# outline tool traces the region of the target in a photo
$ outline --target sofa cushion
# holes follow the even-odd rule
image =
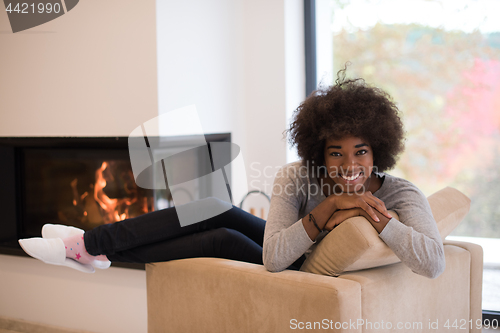
[[[355,217],[346,220],[333,230],[318,243],[299,270],[324,275],[338,276],[344,272],[365,269],[395,263],[400,261],[391,249],[379,238],[378,233],[364,217]],[[442,239],[451,233],[468,212],[470,207],[470,199],[458,190],[447,187],[427,197]],[[399,218],[395,212],[390,211],[391,215],[397,219]]]
[[[429,203],[435,220],[436,220],[439,232],[443,241],[458,225],[467,214],[469,212],[471,200],[461,192],[451,187],[447,187],[431,195],[427,198]]]

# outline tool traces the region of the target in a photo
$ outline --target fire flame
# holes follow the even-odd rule
[[[129,217],[128,211],[128,207],[132,204],[137,201],[137,197],[134,197],[131,199],[126,198],[122,199],[111,199],[104,193],[104,189],[107,184],[106,180],[103,175],[103,173],[108,166],[108,162],[103,162],[100,168],[96,170],[96,180],[94,188],[94,198],[103,210],[105,214],[103,217],[105,223],[111,223],[123,220]],[[123,213],[119,214],[119,207],[125,204],[125,210]]]
[[[153,197],[139,196],[133,177],[127,177],[127,173],[122,173],[120,187],[121,191],[126,193],[126,198],[110,198],[104,191],[109,182],[111,183],[115,182],[114,170],[110,170],[110,164],[105,160],[95,172],[95,183],[89,185],[89,190],[80,195],[77,188],[78,179],[74,179],[70,184],[73,195],[72,206],[79,211],[79,219],[81,223],[102,224],[107,224],[112,223],[143,214],[153,210],[152,205]],[[63,221],[68,219],[65,213],[59,212],[60,219]],[[89,191],[94,193],[89,195]]]

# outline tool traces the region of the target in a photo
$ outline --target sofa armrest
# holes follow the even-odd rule
[[[261,265],[216,258],[193,258],[146,265],[148,309],[148,332],[193,332],[197,331],[212,332],[287,332],[299,323],[316,322],[320,325],[333,325],[337,322],[355,321],[361,317],[361,289],[358,282],[297,271],[286,270],[278,273],[270,273]],[[348,328],[338,332],[362,332]]]
[[[476,320],[482,320],[482,292],[483,270],[483,250],[481,246],[476,244],[465,242],[445,240],[443,245],[453,245],[464,249],[470,252],[471,257],[470,270],[470,318],[474,324],[472,332],[481,332],[481,330],[476,327]]]
[[[432,279],[416,274],[402,263],[353,272],[347,272],[338,278],[359,282],[362,289],[362,309],[363,319],[372,323],[390,322],[394,327],[399,323],[411,323],[411,331],[420,332],[432,331],[435,327],[437,333],[446,330],[444,324],[452,325],[456,319],[462,328],[456,331],[469,332],[466,328],[471,326],[470,332],[481,332],[476,326],[477,312],[477,304],[473,305],[477,296],[473,290],[471,275],[478,275],[471,268],[477,258],[477,248],[473,247],[472,252],[465,246],[459,246],[445,242],[444,249],[446,261],[446,269],[438,278]],[[366,332],[388,332],[391,330],[371,330],[367,329]]]

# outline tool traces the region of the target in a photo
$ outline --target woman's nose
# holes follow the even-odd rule
[[[346,171],[352,170],[353,167],[357,165],[357,163],[354,157],[346,157],[342,164],[342,168]]]

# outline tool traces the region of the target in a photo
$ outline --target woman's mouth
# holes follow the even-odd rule
[[[363,172],[359,172],[356,174],[354,174],[350,176],[342,175],[341,174],[341,178],[342,178],[347,181],[352,181],[356,180],[362,176]]]

